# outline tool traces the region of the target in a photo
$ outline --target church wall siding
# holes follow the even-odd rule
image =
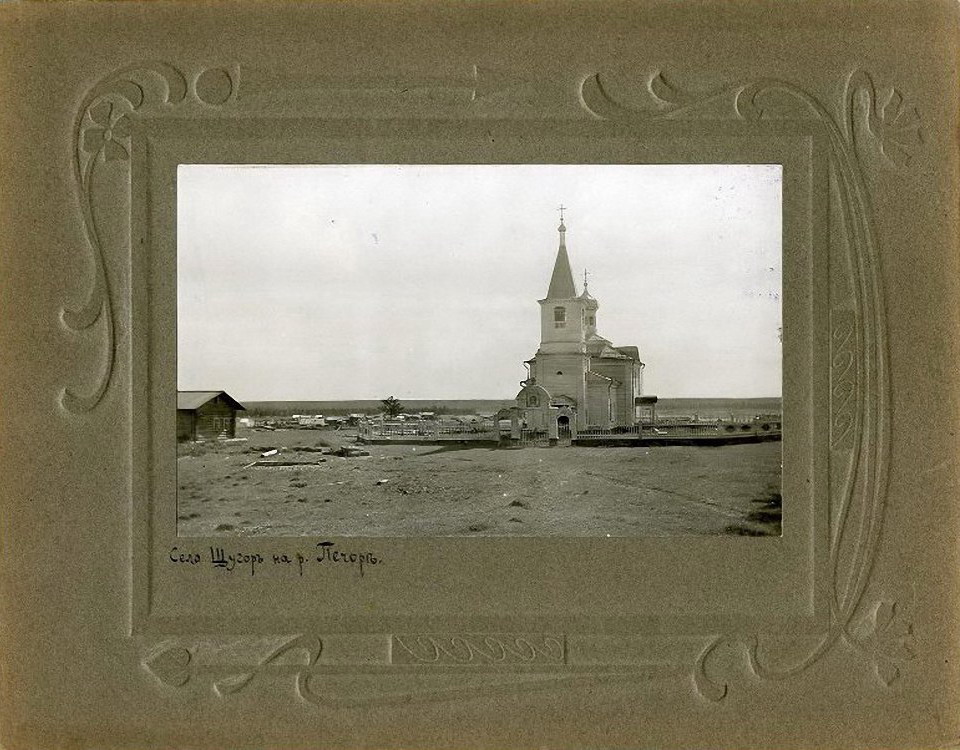
[[[610,395],[608,382],[596,380],[587,380],[587,412],[585,416],[586,426],[605,428],[610,427],[609,412],[609,399]]]
[[[537,357],[537,371],[535,375],[538,384],[542,385],[552,396],[566,395],[578,401],[582,399],[583,389],[584,359],[582,355],[542,355]],[[558,371],[564,374],[557,376]]]
[[[634,413],[634,391],[638,389],[635,381],[634,360],[619,360],[615,359],[605,360],[596,357],[591,363],[591,369],[595,372],[620,382],[612,395],[615,400],[615,414],[614,423],[618,425],[631,425],[635,422]]]
[[[634,397],[631,388],[627,386],[621,389],[619,400],[619,424],[627,425],[631,425],[636,422],[635,413]]]

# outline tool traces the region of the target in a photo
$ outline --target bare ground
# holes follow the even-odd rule
[[[582,448],[574,447],[499,449],[485,447],[369,445],[370,457],[343,458],[318,452],[319,447],[353,443],[348,434],[292,430],[248,433],[249,443],[182,445],[178,465],[178,529],[181,536],[236,535],[301,536],[653,536],[733,534],[759,536],[780,534],[781,443],[777,442],[717,447]],[[313,467],[245,467],[270,448],[282,449],[273,459],[323,462]]]

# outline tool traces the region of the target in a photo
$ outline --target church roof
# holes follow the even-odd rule
[[[602,349],[599,355],[601,358],[612,359],[631,359],[634,357],[631,357],[622,351],[621,348],[605,345]]]
[[[566,228],[562,221],[559,227],[560,238],[559,247],[547,294],[547,299],[571,299],[576,297],[577,295],[570,263],[565,244],[565,236]]]
[[[586,375],[602,381],[620,385],[621,381],[611,377],[604,375],[592,370],[587,370]]]

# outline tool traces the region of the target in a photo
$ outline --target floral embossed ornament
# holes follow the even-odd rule
[[[114,117],[114,105],[108,101],[104,101],[90,108],[89,113],[90,118],[97,127],[89,127],[83,132],[82,145],[83,150],[97,157],[102,154],[105,161],[125,160],[130,156],[127,148],[118,141],[128,138],[130,134],[130,125],[129,118],[124,114]]]
[[[873,656],[876,675],[885,686],[889,687],[899,679],[903,662],[915,659],[915,637],[912,624],[904,621],[900,606],[894,601],[880,600],[851,629],[851,634],[858,645]]]
[[[868,126],[872,135],[876,138],[879,151],[891,165],[898,168],[907,166],[912,158],[912,152],[922,141],[920,116],[916,107],[905,104],[903,96],[896,88],[890,88],[882,95],[868,118]]]

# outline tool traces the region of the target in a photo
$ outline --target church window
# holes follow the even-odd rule
[[[554,319],[556,328],[561,328],[565,327],[566,319],[566,310],[563,306],[559,306],[554,308]]]
[[[587,318],[588,325],[592,326],[595,325],[595,316],[591,315]]]
[[[532,407],[539,407],[539,401],[538,396],[534,395],[529,395],[527,398],[527,406]]]
[[[563,373],[562,371],[558,371],[557,370],[556,375],[561,376],[563,375]]]

